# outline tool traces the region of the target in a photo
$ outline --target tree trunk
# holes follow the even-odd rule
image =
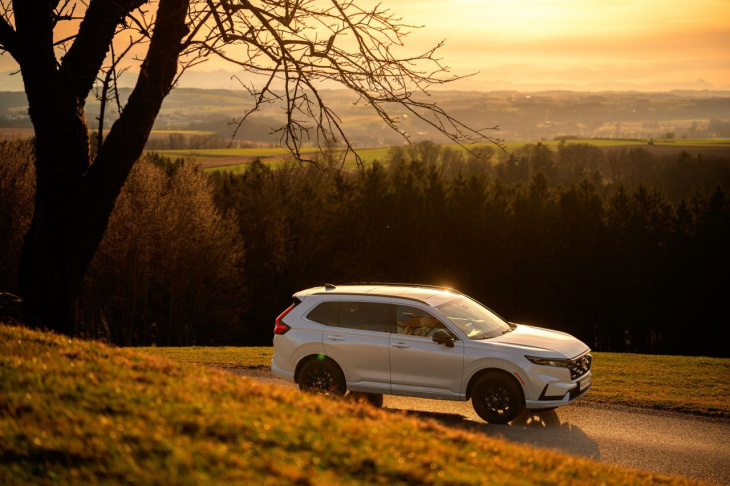
[[[135,87],[123,112],[111,129],[92,166],[89,157],[90,142],[84,111],[85,99],[112,40],[115,26],[122,19],[120,7],[98,2],[92,3],[81,26],[79,35],[59,69],[53,56],[52,32],[47,15],[41,23],[29,13],[20,11],[18,35],[26,40],[16,58],[20,64],[29,105],[29,113],[36,132],[36,175],[37,181],[34,216],[22,250],[19,277],[25,318],[28,324],[70,335],[76,334],[76,303],[86,272],[106,229],[114,203],[132,167],[141,154],[165,96],[169,93],[176,74],[181,41],[187,31],[185,21],[189,0],[160,0],[154,32]],[[32,36],[42,30],[43,36]]]
[[[75,228],[79,228],[78,222],[66,204],[61,204],[54,207],[50,200],[59,201],[59,197],[36,198],[36,207],[31,225],[23,247],[20,268],[20,285],[23,298],[23,311],[27,323],[34,326],[48,328],[67,335],[75,335],[76,311],[76,301],[86,268],[75,268],[70,264],[73,259]],[[43,203],[38,199],[46,199]]]
[[[83,103],[68,93],[58,84],[50,85],[48,78],[30,75],[24,76],[29,102],[29,112],[34,124],[36,136],[36,191],[34,215],[22,249],[19,273],[19,282],[23,300],[23,310],[28,324],[46,327],[71,336],[75,330],[75,303],[86,268],[74,268],[71,263],[78,246],[78,236],[83,229],[79,221],[84,211],[79,199],[82,178],[89,165],[89,136],[83,112]]]

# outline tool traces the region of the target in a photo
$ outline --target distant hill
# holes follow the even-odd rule
[[[436,91],[427,101],[434,102],[459,119],[476,128],[499,126],[499,131],[494,134],[508,141],[547,140],[567,136],[587,138],[700,138],[729,137],[730,133],[716,130],[722,123],[709,124],[711,120],[730,121],[730,91],[684,90],[656,93],[633,92],[582,92],[557,90],[534,92],[506,91]],[[228,138],[233,130],[232,122],[239,119],[253,104],[252,96],[245,90],[182,88],[172,91],[165,101],[155,126],[156,130],[196,130],[210,132]],[[380,146],[401,145],[405,140],[385,126],[368,106],[356,103],[357,97],[345,90],[322,90],[321,95],[339,115],[353,143],[362,146]],[[284,123],[282,107],[270,106],[251,116],[239,132],[240,140],[272,143],[278,140],[278,135],[271,133]],[[30,127],[25,98],[22,92],[0,92],[0,127]],[[394,105],[392,111],[413,141],[428,140],[443,143],[447,141],[435,129]],[[92,130],[99,112],[99,102],[90,98],[87,107],[87,119]],[[107,105],[106,127],[117,117],[115,103]],[[130,88],[122,88],[119,95],[123,104],[130,92]]]

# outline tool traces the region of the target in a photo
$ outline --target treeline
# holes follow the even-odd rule
[[[426,142],[407,149],[393,149],[386,161],[352,173],[293,167],[274,170],[256,161],[242,174],[215,172],[209,176],[185,164],[151,155],[137,166],[118,201],[102,245],[94,260],[79,307],[79,332],[125,344],[230,344],[269,345],[274,317],[290,304],[292,292],[316,285],[362,281],[410,282],[452,286],[482,301],[509,320],[572,332],[596,350],[728,356],[721,329],[730,319],[729,280],[730,206],[727,158],[706,159],[686,154],[659,157],[639,149],[604,152],[566,144],[554,152],[543,145],[532,145],[496,166]],[[10,243],[0,248],[0,290],[13,290],[20,240],[31,213],[29,146],[0,144],[0,234]],[[496,155],[488,149],[481,158]]]
[[[245,174],[215,173],[218,206],[236,212],[246,247],[245,274],[252,288],[245,320],[257,344],[270,343],[271,319],[287,306],[293,291],[317,285],[361,281],[409,282],[450,285],[482,301],[511,321],[538,325],[571,332],[597,350],[666,353],[728,355],[720,337],[730,315],[729,285],[730,202],[726,187],[715,186],[710,192],[694,191],[675,203],[656,188],[593,179],[553,154],[552,177],[563,178],[571,171],[581,178],[578,182],[552,183],[540,167],[536,153],[525,154],[528,182],[509,180],[511,168],[506,164],[494,167],[425,145],[392,151],[387,165],[376,163],[354,175],[313,169],[275,171],[255,162]],[[620,151],[615,156],[626,166],[635,159],[622,160]],[[694,177],[689,172],[678,175],[686,180]],[[511,163],[520,166],[521,154]]]
[[[170,133],[165,137],[151,137],[146,144],[146,150],[172,150],[217,149],[228,148],[231,142],[230,137],[225,137],[215,134],[194,134]]]
[[[675,204],[697,192],[711,192],[717,186],[730,187],[730,157],[709,151],[704,153],[701,149],[694,154],[671,147],[631,146],[604,148],[585,143],[570,143],[562,140],[555,151],[542,143],[528,144],[512,153],[503,163],[490,167],[488,174],[507,183],[528,183],[539,171],[544,174],[551,185],[564,185],[588,179],[603,189],[604,194],[619,185],[632,189],[644,184],[663,193]]]

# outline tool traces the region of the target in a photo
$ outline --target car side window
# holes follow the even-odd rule
[[[328,326],[338,326],[340,303],[339,301],[331,301],[327,302],[323,302],[318,305],[307,314],[306,318],[312,321]]]
[[[397,319],[397,334],[410,335],[416,336],[431,337],[437,329],[444,329],[451,333],[446,326],[437,319],[422,309],[410,306],[401,305],[397,305],[396,313]]]
[[[339,326],[343,328],[347,328],[371,331],[386,332],[390,331],[389,304],[368,302],[342,302],[339,314]]]

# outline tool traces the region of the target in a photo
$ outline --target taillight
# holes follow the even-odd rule
[[[294,308],[296,304],[293,304],[289,307],[276,318],[274,330],[274,335],[283,335],[292,328],[290,326],[282,322],[282,319]]]

